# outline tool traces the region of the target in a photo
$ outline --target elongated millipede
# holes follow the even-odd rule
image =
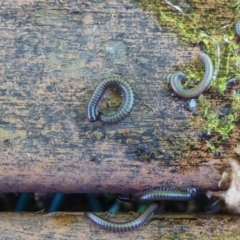
[[[198,96],[204,91],[205,91],[211,82],[213,78],[214,72],[214,67],[212,61],[208,55],[200,51],[199,56],[204,66],[205,70],[204,75],[202,79],[199,84],[195,87],[190,89],[184,89],[183,85],[182,85],[181,81],[186,77],[184,73],[180,71],[175,72],[171,77],[169,82],[170,86],[175,93],[177,95],[184,98],[194,98]]]
[[[95,121],[99,119],[104,122],[109,123],[113,123],[117,122],[121,120],[129,114],[133,106],[134,102],[134,95],[132,89],[128,83],[119,77],[117,76],[113,76],[103,80],[96,88],[93,93],[88,103],[87,108],[87,117],[90,122]],[[101,98],[105,92],[105,91],[110,88],[116,88],[120,93],[122,97],[122,103],[119,109],[114,113],[107,115],[100,113],[98,117],[97,114],[97,106]]]
[[[134,220],[123,223],[120,223],[109,221],[103,218],[98,216],[95,214],[90,212],[84,213],[85,218],[86,217],[92,222],[101,228],[108,231],[115,232],[124,232],[134,230],[146,224],[151,218],[155,212],[159,205],[155,203],[152,203],[141,215],[134,219]]]
[[[123,202],[131,202],[132,200],[132,195],[130,194],[120,194],[117,196],[118,200],[119,200]]]
[[[156,189],[150,190],[143,192],[137,193],[132,195],[132,199],[139,202],[159,201],[163,200],[182,201],[187,201],[192,198],[196,195],[196,189],[194,188],[181,189],[169,188],[163,188],[159,189]]]

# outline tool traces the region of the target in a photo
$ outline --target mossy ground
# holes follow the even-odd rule
[[[159,23],[164,29],[164,31],[173,31],[184,41],[193,46],[197,46],[209,55],[213,61],[215,66],[215,77],[209,89],[198,100],[198,108],[190,122],[196,126],[196,127],[209,132],[208,140],[203,144],[196,143],[200,146],[211,150],[216,153],[220,151],[224,146],[229,145],[232,138],[236,132],[237,125],[239,127],[240,105],[240,95],[239,91],[240,87],[240,47],[239,40],[235,33],[235,25],[240,16],[240,1],[221,0],[217,1],[213,0],[190,0],[186,1],[180,0],[175,0],[169,1],[175,6],[170,6],[169,2],[164,0],[138,0],[140,6],[145,10],[151,13],[157,18]],[[201,79],[203,72],[203,66],[197,61],[187,66],[178,66],[178,68],[184,71],[188,76],[189,81],[185,83],[186,87],[192,87]],[[234,77],[237,79],[229,88],[227,82]],[[230,111],[223,113],[220,108],[230,109]],[[196,80],[193,83],[192,79]]]

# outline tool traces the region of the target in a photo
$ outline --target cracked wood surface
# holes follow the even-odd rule
[[[215,189],[222,173],[228,165],[217,160],[205,159],[200,160],[198,165],[181,166],[182,152],[186,142],[194,140],[199,132],[187,123],[192,114],[183,108],[181,100],[173,97],[167,85],[167,75],[172,72],[173,67],[182,63],[189,63],[198,49],[191,48],[179,40],[176,35],[159,26],[154,18],[137,6],[136,2],[131,0],[109,1],[98,0],[82,1],[36,1],[13,1],[1,1],[0,10],[0,27],[1,31],[0,46],[1,61],[0,66],[1,81],[0,88],[0,191],[5,192],[119,192],[128,192],[156,186],[174,186],[185,187],[194,186],[200,190]],[[95,87],[102,79],[112,75],[120,75],[130,83],[136,96],[134,108],[128,117],[116,125],[105,125],[100,122],[89,123],[86,118],[86,105]],[[153,159],[148,161],[153,154]]]
[[[100,229],[91,223],[80,213],[57,213],[45,214],[37,213],[33,214],[25,213],[20,214],[14,213],[1,213],[0,218],[0,225],[1,239],[37,239],[70,239],[106,239],[147,239],[151,240],[158,239],[238,239],[240,232],[239,228],[240,220],[238,216],[220,215],[175,215],[163,215],[159,214],[154,216],[150,223],[143,227],[137,230],[124,233],[110,233]],[[126,221],[132,219],[133,216],[119,214],[110,217],[112,221]]]

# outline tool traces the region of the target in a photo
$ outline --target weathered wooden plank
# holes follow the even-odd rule
[[[213,216],[199,215],[156,215],[150,223],[138,230],[124,233],[110,233],[100,229],[93,225],[79,213],[60,213],[44,214],[38,213],[34,214],[22,213],[24,214],[8,213],[2,213],[0,219],[0,225],[1,239],[37,239],[74,239],[238,239],[240,233],[239,226],[240,220],[238,216],[234,215],[217,215]],[[128,216],[119,214],[110,218],[114,221],[125,221],[129,220],[134,216]]]
[[[183,108],[182,103],[178,98],[172,97],[167,85],[167,75],[172,72],[173,66],[189,62],[196,49],[190,48],[180,41],[175,34],[164,32],[151,15],[144,12],[132,1],[66,1],[62,4],[58,1],[8,1],[1,2],[0,20],[1,37],[0,42],[0,53],[1,57],[0,68],[1,79],[0,96],[0,173],[0,190],[6,192],[12,191],[65,192],[127,192],[155,186],[194,186],[201,190],[216,188],[222,172],[229,166],[221,160],[202,159],[186,160],[181,164],[184,158],[182,154],[187,142],[196,138],[198,131],[187,123],[192,114]],[[135,106],[130,116],[117,125],[105,125],[100,122],[88,123],[85,113],[87,102],[97,84],[105,77],[117,74],[123,76],[131,85],[136,96]],[[103,103],[107,104],[109,99],[105,99]]]

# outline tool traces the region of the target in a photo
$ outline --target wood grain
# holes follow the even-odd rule
[[[30,214],[2,213],[0,217],[0,225],[1,239],[37,239],[70,239],[126,239],[147,239],[151,240],[158,239],[238,239],[240,232],[239,228],[240,220],[238,216],[217,215],[213,216],[199,215],[156,215],[150,223],[137,230],[124,233],[110,233],[98,228],[85,219],[81,213],[63,213],[41,214],[42,213]],[[110,218],[114,221],[126,221],[134,217],[119,214]]]
[[[192,56],[197,53],[198,49],[191,48],[179,40],[175,34],[159,26],[154,18],[137,6],[135,2],[130,0],[114,1],[93,0],[89,1],[43,1],[33,0],[16,2],[10,0],[1,2],[0,21],[1,36],[0,41],[0,159],[0,192],[130,192],[156,186],[196,187],[200,190],[215,189],[223,171],[228,168],[228,163],[221,160],[207,159],[199,159],[199,164],[192,164],[191,159],[186,166],[180,165],[186,143],[195,140],[200,129],[194,129],[188,122],[192,114],[182,107],[182,101],[172,95],[167,85],[167,75],[173,71],[174,66],[192,61]],[[113,125],[105,125],[100,122],[89,123],[86,118],[86,105],[95,87],[102,79],[114,74],[122,76],[130,83],[136,96],[135,105],[130,115],[120,123]],[[103,100],[108,103],[108,99]]]

